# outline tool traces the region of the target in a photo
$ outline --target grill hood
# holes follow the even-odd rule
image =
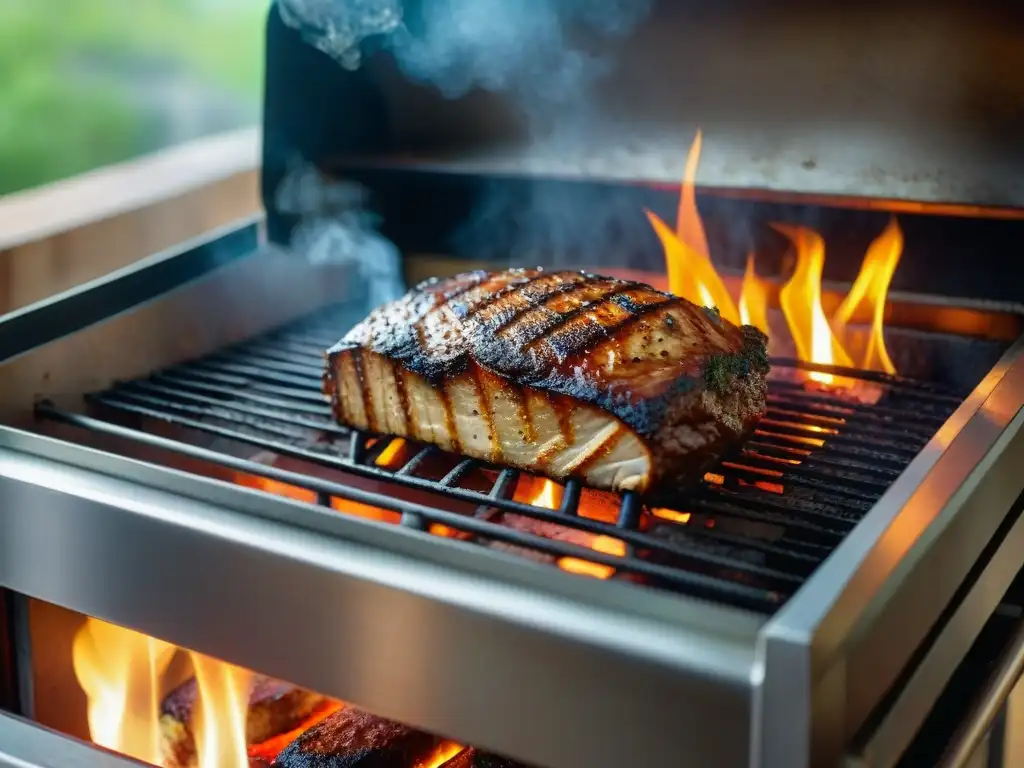
[[[499,2],[487,27],[476,13],[449,23],[464,26],[459,53],[451,54],[453,36],[431,21],[424,8],[441,5],[456,12],[482,6],[451,0],[444,3],[406,3],[400,31],[367,41],[362,66],[351,71],[301,39],[317,38],[313,26],[298,31],[271,12],[268,43],[267,188],[272,192],[289,157],[360,164],[397,163],[460,171],[679,183],[688,143],[699,125],[706,135],[698,182],[707,188],[963,206],[1024,207],[1024,156],[1016,138],[1024,129],[1024,13],[964,2],[881,4],[727,2],[704,4],[655,0],[634,26],[618,23],[615,36],[592,31],[612,26],[597,19],[588,29],[560,28],[556,42],[536,38],[549,27],[514,16]],[[398,39],[406,32],[427,45],[413,57]],[[536,11],[566,15],[569,2],[549,0]],[[477,79],[495,87],[443,94]],[[577,62],[583,74],[567,86],[565,69]],[[508,71],[529,72],[518,79],[498,67],[498,57],[511,58]],[[423,59],[426,54],[453,57],[448,68]],[[504,30],[496,48],[490,45],[495,24]],[[598,4],[596,16],[614,11],[615,3]],[[287,5],[318,6],[313,0],[290,0]],[[523,30],[522,47],[513,37]]]

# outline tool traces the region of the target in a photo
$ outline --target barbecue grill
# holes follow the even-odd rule
[[[621,211],[673,210],[686,132],[664,82],[635,87],[639,77],[736,37],[754,10],[706,11],[687,19],[663,3],[613,50],[616,65],[594,98],[610,112],[638,116],[629,141],[643,157],[621,152],[621,129],[534,146],[492,93],[449,99],[403,78],[386,51],[347,71],[270,9],[263,182],[266,217],[245,221],[0,319],[0,489],[0,706],[0,751],[37,765],[53,754],[71,764],[135,764],[37,725],[54,647],[69,654],[50,606],[105,620],[341,699],[384,717],[547,768],[637,765],[751,766],[1014,764],[1016,680],[1024,663],[1021,495],[1024,297],[1005,275],[1024,232],[1017,181],[984,174],[992,142],[977,150],[978,131],[1013,122],[993,103],[977,122],[954,120],[946,91],[916,101],[923,115],[943,115],[944,136],[903,115],[890,136],[874,131],[919,84],[899,81],[866,98],[876,62],[839,60],[786,86],[787,55],[770,37],[763,79],[812,126],[850,105],[811,102],[831,75],[843,76],[868,126],[834,156],[820,134],[807,138],[816,158],[776,176],[765,162],[715,163],[700,207],[728,283],[750,243],[783,275],[786,249],[757,222],[811,221],[830,243],[823,303],[835,307],[853,276],[866,239],[893,210],[900,213],[908,251],[889,298],[887,338],[899,375],[775,357],[767,413],[757,432],[692,489],[659,499],[601,494],[570,481],[547,502],[530,492],[537,480],[522,472],[335,425],[320,390],[322,352],[363,316],[382,269],[347,251],[336,259],[311,259],[296,246],[356,201],[380,215],[382,232],[401,249],[405,281],[512,262],[658,275],[664,259],[648,229],[619,226]],[[900,11],[914,30],[901,60],[912,63],[955,22],[969,45],[994,34],[992,16],[951,8]],[[882,17],[793,7],[777,11],[776,26],[834,40],[880,31]],[[751,86],[717,61],[723,93],[688,84],[712,125],[776,124],[764,99],[746,100],[757,121],[728,111]],[[569,221],[608,214],[601,238],[554,250],[551,230],[521,238],[538,201],[558,201]],[[854,381],[865,397],[805,386],[808,370]],[[320,185],[290,198],[281,191],[312,167]],[[741,160],[764,150],[727,130]],[[868,169],[897,157],[901,180]],[[900,155],[908,135],[921,136],[919,155]]]

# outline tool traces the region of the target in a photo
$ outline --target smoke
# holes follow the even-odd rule
[[[636,196],[611,188],[590,185],[567,188],[564,182],[534,180],[516,184],[493,182],[483,195],[472,216],[453,236],[455,251],[497,263],[507,262],[510,266],[528,264],[558,269],[583,267],[592,268],[629,265],[634,268],[660,270],[663,263],[654,233],[643,213],[642,201]]]
[[[377,231],[378,218],[367,209],[368,195],[364,188],[352,182],[327,179],[314,167],[306,163],[296,163],[276,189],[276,207],[281,213],[298,217],[299,221],[292,234],[291,247],[314,264],[330,264],[346,267],[350,270],[348,302],[362,302],[366,312],[379,305],[398,298],[405,292],[400,256],[395,245]]]
[[[278,0],[283,21],[300,30],[306,40],[352,70],[360,66],[363,42],[380,37],[380,45],[393,54],[401,70],[412,81],[435,86],[445,97],[457,98],[476,88],[514,95],[528,113],[543,105],[585,103],[588,86],[610,68],[609,61],[584,50],[570,39],[570,28],[604,37],[627,35],[646,15],[651,0],[419,0],[411,10],[400,0]]]
[[[369,49],[388,51],[407,80],[436,89],[444,98],[457,99],[476,89],[499,93],[524,113],[534,143],[543,138],[552,145],[579,140],[581,133],[594,133],[600,121],[593,109],[593,85],[614,66],[609,58],[594,52],[602,40],[628,35],[648,13],[652,0],[277,0],[283,22],[300,31],[305,40],[350,69],[357,69]],[[482,198],[456,239],[463,246],[504,244],[503,256],[520,263],[534,262],[558,266],[577,260],[593,266],[596,254],[613,243],[636,240],[636,228],[650,230],[640,210],[623,200],[570,200],[541,188],[510,192],[498,185]],[[329,247],[337,250],[341,234],[335,226]],[[315,237],[323,237],[322,223]]]

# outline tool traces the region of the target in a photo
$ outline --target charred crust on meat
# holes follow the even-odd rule
[[[416,387],[433,386],[444,412],[436,415],[450,438],[440,444],[460,453],[454,401],[475,378],[483,410],[488,411],[491,451],[490,459],[481,445],[473,446],[474,458],[501,460],[530,471],[551,472],[555,455],[572,446],[565,416],[584,405],[596,408],[617,420],[630,440],[638,439],[649,463],[641,479],[613,487],[643,491],[660,483],[699,479],[697,471],[751,431],[765,409],[767,338],[751,326],[737,327],[715,311],[637,283],[578,272],[522,271],[468,274],[431,282],[426,290],[415,289],[400,300],[376,309],[329,351],[329,369],[323,390],[337,403],[341,368],[347,366],[344,401],[357,406],[356,377],[350,363],[337,355],[350,355],[354,361],[374,353],[388,359],[397,368],[418,376]],[[542,411],[531,412],[532,398],[541,398],[551,407],[563,437],[538,446],[520,465],[496,431],[493,412],[499,395],[520,414],[519,438],[533,446],[545,417]],[[573,462],[558,461],[557,472],[579,477]],[[458,309],[444,296],[459,295]],[[343,421],[343,409],[335,406],[335,414]]]
[[[715,308],[700,308],[682,299],[640,284],[581,272],[549,272],[542,275],[556,282],[543,284],[534,279],[521,287],[529,306],[536,309],[535,299],[550,300],[553,288],[571,283],[564,290],[575,290],[598,281],[618,286],[609,302],[626,313],[620,321],[606,326],[592,320],[585,311],[576,318],[586,318],[555,339],[549,330],[526,346],[517,349],[493,329],[493,324],[478,323],[474,317],[459,331],[465,342],[450,354],[438,354],[419,338],[421,323],[427,313],[445,304],[445,296],[458,295],[485,282],[493,273],[471,272],[444,280],[426,281],[395,304],[379,308],[328,352],[330,358],[350,349],[356,361],[360,356],[355,348],[370,349],[392,359],[411,372],[421,375],[440,392],[447,412],[451,408],[444,390],[445,382],[466,372],[471,361],[520,385],[571,397],[607,410],[643,436],[651,435],[660,422],[667,401],[697,386],[727,387],[731,377],[766,359],[764,334],[753,337],[723,320]],[[579,367],[566,372],[566,364],[593,351],[595,345],[614,342],[647,315],[676,307],[690,317],[698,336],[702,337],[697,316],[707,317],[736,340],[731,351],[713,354],[699,371],[679,376],[660,396],[639,400],[620,390],[606,388],[597,376],[579,375]],[[680,324],[669,314],[658,325],[667,333],[680,333]],[[383,330],[382,321],[389,312],[398,318]],[[656,344],[655,334],[644,333],[645,345]],[[642,298],[626,294],[631,290],[642,294]],[[544,354],[537,351],[543,344]]]
[[[486,299],[467,309],[465,315],[460,315],[458,311],[455,312],[460,318],[464,319],[479,312],[494,302],[530,283],[546,275],[542,268],[538,268],[532,273],[528,273],[524,270],[519,270],[522,274],[518,277],[508,281],[506,285],[494,292],[489,294]]]
[[[437,747],[439,740],[435,737],[395,722],[374,716],[346,706],[306,731],[280,752],[273,764],[277,768],[407,768],[426,758]]]

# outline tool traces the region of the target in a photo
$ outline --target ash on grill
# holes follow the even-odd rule
[[[872,383],[881,394],[870,404],[807,388],[785,371],[809,364],[775,359],[767,414],[754,436],[707,475],[699,487],[667,499],[642,500],[629,492],[617,498],[568,482],[554,504],[544,482],[520,473],[335,425],[320,390],[323,352],[352,321],[344,307],[335,307],[240,345],[88,396],[88,416],[42,403],[38,415],[170,450],[242,473],[299,489],[312,501],[344,510],[347,504],[383,511],[376,517],[410,527],[559,563],[563,569],[634,581],[771,613],[788,598],[854,527],[960,403],[962,397],[932,385],[871,372],[821,367],[827,371]],[[199,446],[203,435],[269,452],[298,472]],[[154,434],[155,423],[176,427],[172,438]],[[351,480],[375,481],[366,492]]]

